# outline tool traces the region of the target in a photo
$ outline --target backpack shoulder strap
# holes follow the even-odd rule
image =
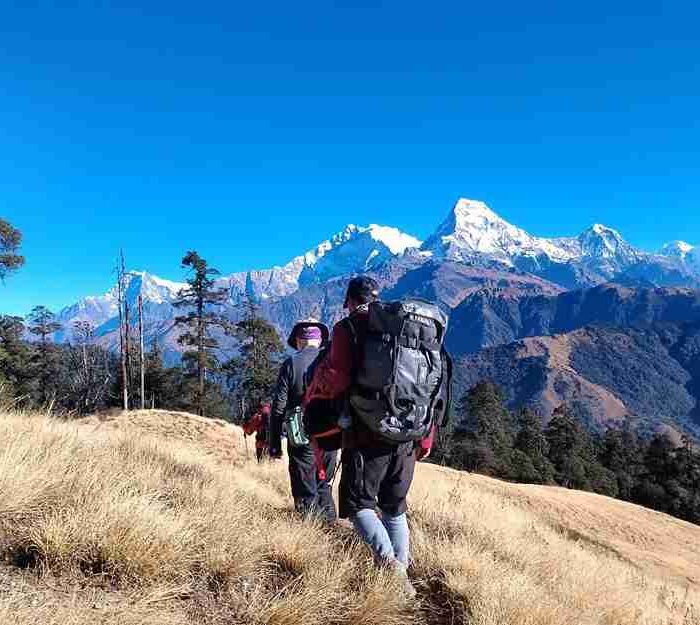
[[[316,356],[304,373],[303,388],[304,396],[306,394],[314,378],[315,371],[322,361],[326,358],[329,351],[327,347],[322,347],[318,352]]]
[[[342,326],[346,328],[350,334],[353,344],[357,347],[358,341],[358,334],[356,326],[352,315],[346,317],[340,322]]]
[[[445,428],[451,419],[452,401],[453,361],[447,350],[443,346],[441,350],[441,355],[445,368],[445,372],[441,381],[441,382],[445,387],[445,408],[442,422],[440,427]]]

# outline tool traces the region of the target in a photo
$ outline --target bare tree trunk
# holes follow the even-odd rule
[[[240,400],[240,404],[241,418],[240,420],[243,424],[246,420],[246,404],[245,397],[241,396]],[[247,438],[244,434],[244,439],[246,455],[246,460],[250,459],[249,458],[249,454],[247,440]]]
[[[87,339],[84,339],[82,346],[82,354],[84,374],[86,380],[88,380],[89,376],[88,362],[87,353]]]
[[[126,385],[128,389],[127,393],[130,395],[132,390],[133,366],[132,345],[130,327],[130,311],[128,303],[125,297],[124,307],[125,327],[125,351],[126,373]]]
[[[140,398],[141,410],[145,409],[145,366],[144,345],[143,322],[143,306],[142,295],[139,293],[138,300],[139,330],[140,374]]]
[[[198,306],[198,387],[198,414],[203,417],[204,410],[205,376],[206,372],[206,356],[204,346],[205,333],[203,316],[204,312],[203,302],[200,302]]]
[[[126,340],[128,337],[124,325],[124,312],[125,304],[124,300],[125,296],[124,291],[124,276],[125,272],[124,265],[124,256],[122,250],[117,268],[118,276],[118,296],[119,318],[120,340],[120,355],[122,376],[123,406],[124,411],[128,410],[128,387],[127,364],[127,353]]]

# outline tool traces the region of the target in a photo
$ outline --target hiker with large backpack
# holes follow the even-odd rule
[[[282,458],[281,440],[282,428],[286,428],[291,488],[296,510],[305,515],[316,515],[330,522],[335,522],[337,515],[331,489],[331,481],[337,460],[337,451],[322,452],[317,460],[305,434],[303,425],[302,402],[315,366],[328,340],[329,332],[325,325],[315,320],[305,320],[297,323],[289,334],[288,345],[297,351],[282,364],[273,400],[270,421],[270,445],[269,452],[272,459]],[[319,465],[324,466],[324,471],[319,472]]]
[[[350,280],[345,302],[349,315],[334,326],[331,347],[327,356],[318,366],[305,399],[307,415],[307,431],[315,442],[340,430],[342,442],[342,472],[340,486],[340,516],[351,520],[358,533],[372,549],[377,560],[393,569],[401,581],[408,596],[416,596],[408,575],[409,555],[409,533],[406,498],[413,479],[415,463],[430,454],[437,426],[445,422],[450,402],[451,362],[443,346],[448,318],[436,305],[420,300],[386,303],[379,302],[378,283],[367,275]],[[312,418],[314,404],[326,402],[343,397],[345,409],[335,428],[316,428]]]

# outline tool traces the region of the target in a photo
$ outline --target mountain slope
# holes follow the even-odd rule
[[[553,295],[545,293],[522,294],[496,289],[481,289],[468,296],[452,311],[447,342],[452,352],[457,355],[479,351],[484,348],[512,342],[523,337],[551,335],[566,332],[592,324],[603,324],[620,327],[645,327],[658,322],[692,322],[700,320],[700,291],[682,288],[631,288],[616,284],[605,284],[594,288],[565,292]]]
[[[663,422],[680,430],[689,429],[699,433],[698,405],[700,401],[700,322],[656,324],[646,328],[588,327],[563,334],[529,338],[461,357],[457,369],[459,383],[464,390],[483,380],[490,380],[502,386],[512,406],[532,406],[547,419],[561,403],[568,403],[585,423],[597,428],[630,418],[642,429],[653,431]]]
[[[68,423],[16,415],[0,414],[4,452],[0,460],[0,622],[16,625],[100,623],[104,625],[266,623],[320,625],[437,625],[466,623],[524,625],[696,625],[700,618],[700,528],[670,517],[601,496],[551,487],[516,485],[430,465],[419,465],[410,497],[413,571],[420,601],[404,604],[390,575],[377,570],[368,551],[357,542],[351,529],[322,527],[294,515],[284,464],[247,461],[240,431],[233,426],[188,415],[144,411],[104,422]],[[220,438],[237,443],[232,458],[208,454],[210,441]],[[158,424],[181,429],[158,431]]]

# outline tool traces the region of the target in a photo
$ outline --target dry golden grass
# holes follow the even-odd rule
[[[24,415],[0,414],[0,619],[0,623],[76,625],[80,623],[135,624],[365,624],[454,623],[533,625],[662,623],[700,625],[700,529],[662,515],[597,496],[551,488],[507,484],[430,465],[421,466],[412,493],[411,520],[415,573],[420,601],[403,605],[391,577],[375,569],[368,551],[347,529],[323,527],[299,520],[292,512],[284,463],[258,465],[247,459],[238,428],[177,413],[144,411],[101,423],[94,419],[77,425]]]

